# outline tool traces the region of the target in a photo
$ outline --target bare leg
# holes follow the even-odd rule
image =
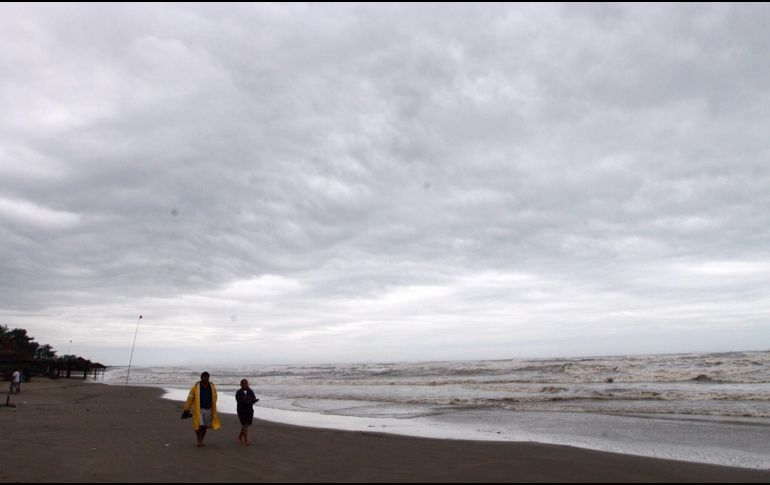
[[[198,430],[196,432],[197,439],[198,441],[197,446],[200,447],[204,446],[203,441],[205,437],[207,429],[208,428],[204,426],[200,426]]]

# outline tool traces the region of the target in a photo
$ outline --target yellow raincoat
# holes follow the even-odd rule
[[[191,389],[184,407],[184,411],[191,411],[193,416],[193,428],[197,431],[200,426],[201,413],[200,406],[200,382],[197,382]],[[220,428],[221,426],[217,411],[217,393],[214,384],[210,382],[209,384],[212,389],[212,428],[215,430]]]

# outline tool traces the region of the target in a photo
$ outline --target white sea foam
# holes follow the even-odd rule
[[[452,362],[351,364],[311,366],[272,366],[208,369],[220,385],[236,389],[241,378],[247,377],[259,394],[289,399],[383,402],[439,407],[569,411],[574,412],[629,412],[659,414],[700,414],[726,416],[770,417],[770,352],[742,352],[719,354],[697,354],[595,358]],[[175,367],[158,368],[134,368],[132,382],[178,388],[183,388],[198,378],[198,370]],[[107,373],[106,381],[118,383],[125,379],[125,370],[117,368]]]

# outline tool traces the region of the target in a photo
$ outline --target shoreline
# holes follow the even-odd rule
[[[446,411],[440,414],[430,414],[405,418],[377,416],[360,416],[296,410],[270,406],[271,397],[262,395],[263,401],[255,409],[255,418],[275,423],[318,429],[358,432],[376,432],[390,435],[432,439],[510,443],[532,443],[567,446],[581,449],[660,459],[760,470],[770,470],[770,455],[765,455],[767,433],[770,429],[769,423],[737,418],[722,420],[699,416],[695,420],[690,416],[657,416],[556,412],[511,412],[491,410]],[[177,402],[184,402],[189,391],[165,387],[164,398]],[[220,411],[235,414],[234,402],[220,399]],[[693,445],[704,436],[712,436],[708,447]]]
[[[17,408],[0,408],[0,437],[4,448],[0,471],[0,481],[131,482],[384,482],[634,482],[769,482],[770,471],[727,467],[616,454],[555,445],[428,439],[369,432],[357,432],[308,428],[256,420],[251,430],[252,446],[247,448],[235,440],[240,427],[235,415],[221,414],[223,428],[206,436],[206,447],[198,450],[190,422],[180,420],[181,404],[162,398],[162,389],[150,387],[126,387],[66,380],[48,381],[41,379],[22,387],[22,393],[11,397]]]

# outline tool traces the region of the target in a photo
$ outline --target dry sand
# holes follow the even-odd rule
[[[162,390],[153,388],[107,386],[79,381],[38,379],[22,387],[22,393],[11,397],[17,408],[0,408],[0,482],[390,482],[629,482],[636,481],[677,482],[770,482],[770,472],[637,457],[549,445],[421,439],[380,434],[311,429],[256,421],[250,432],[252,446],[246,448],[237,441],[239,426],[236,416],[222,415],[222,429],[208,434],[205,448],[197,448],[190,420],[179,420],[182,404],[161,399]]]

